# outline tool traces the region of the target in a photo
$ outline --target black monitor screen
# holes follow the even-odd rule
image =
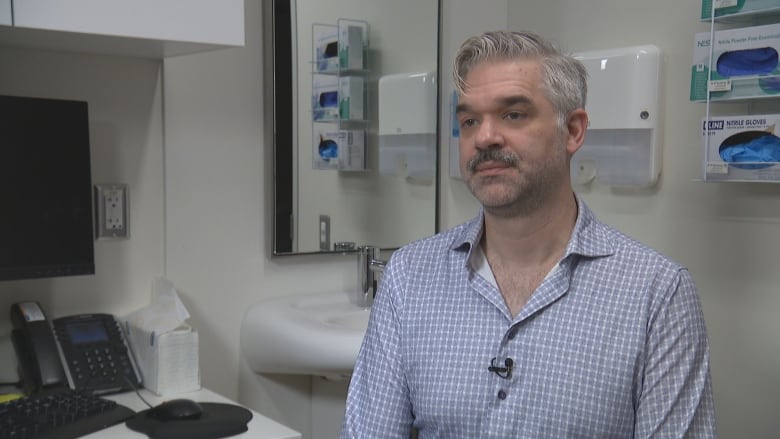
[[[5,96],[0,95],[0,221],[0,280],[94,274],[94,241],[92,217],[91,178],[87,103],[82,101]]]

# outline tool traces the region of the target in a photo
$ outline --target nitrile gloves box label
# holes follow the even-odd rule
[[[780,95],[780,70],[778,66],[778,53],[780,49],[780,24],[767,25],[719,31],[714,33],[714,44],[710,61],[710,32],[696,33],[693,60],[691,71],[690,101],[705,101],[710,90],[710,100],[727,100],[743,98],[768,97]]]
[[[702,122],[701,131],[702,146],[705,159],[706,180],[741,181],[780,181],[780,138],[775,133],[780,124],[780,114],[768,114],[766,115],[749,115],[705,118]]]
[[[725,15],[740,14],[774,9],[780,7],[780,5],[777,0],[702,0],[701,19],[710,19],[712,15],[713,1],[715,8],[715,17],[720,17]]]

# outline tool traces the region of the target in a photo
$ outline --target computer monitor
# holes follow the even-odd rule
[[[0,95],[0,280],[25,279],[94,274],[94,242],[88,113],[87,102],[81,101]]]

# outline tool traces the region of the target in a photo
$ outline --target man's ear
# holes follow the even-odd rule
[[[586,111],[580,108],[575,110],[570,113],[566,122],[567,134],[567,143],[566,148],[568,153],[572,155],[580,148],[584,141],[589,119]]]

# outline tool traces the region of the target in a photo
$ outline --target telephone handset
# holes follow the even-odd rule
[[[108,314],[86,314],[63,317],[49,321],[37,302],[21,302],[11,306],[12,340],[19,362],[19,371],[26,393],[32,393],[50,388],[65,386],[98,394],[112,393],[140,387],[141,378],[121,329],[115,318]]]
[[[67,379],[59,357],[59,351],[48,321],[42,309],[35,302],[24,302],[12,305],[11,312],[11,319],[13,326],[11,337],[19,362],[19,374],[27,394],[67,384]]]

